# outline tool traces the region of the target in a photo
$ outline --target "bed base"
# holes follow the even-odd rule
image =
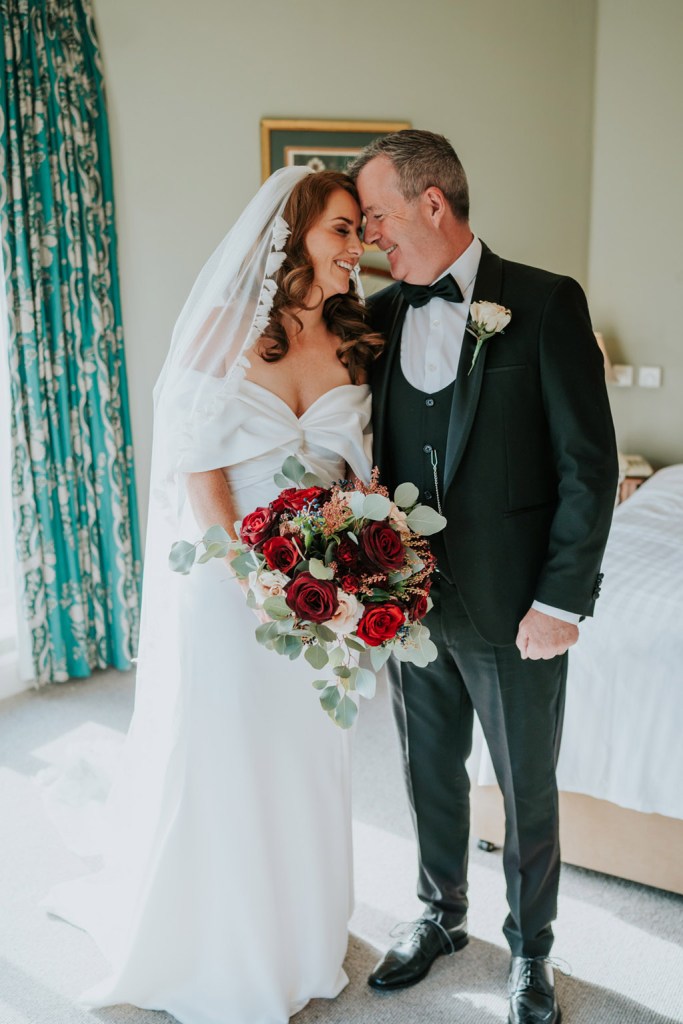
[[[683,895],[683,820],[628,810],[606,801],[575,793],[560,792],[560,837],[563,862],[612,875]],[[481,849],[487,844],[502,845],[504,834],[503,798],[497,786],[480,786],[473,784],[471,796],[472,818],[472,835],[480,840]]]

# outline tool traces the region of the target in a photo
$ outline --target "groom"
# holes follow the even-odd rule
[[[469,783],[465,762],[470,752],[474,710],[481,721],[506,806],[504,861],[509,911],[503,928],[512,953],[509,983],[511,1024],[553,1024],[561,1019],[550,962],[559,875],[558,803],[555,775],[563,715],[568,648],[577,641],[579,619],[592,613],[601,584],[600,564],[610,524],[617,483],[616,449],[600,351],[595,341],[584,294],[574,280],[500,259],[470,231],[468,187],[464,171],[448,140],[431,132],[410,130],[382,137],[366,148],[352,166],[366,219],[365,242],[377,244],[387,255],[396,283],[369,299],[371,324],[388,342],[373,376],[375,460],[389,489],[408,479],[419,485],[422,501],[443,510],[449,525],[432,539],[440,570],[431,593],[435,604],[426,621],[439,651],[438,660],[425,668],[393,663],[392,691],[419,851],[418,894],[426,909],[407,937],[389,950],[368,979],[373,988],[386,991],[421,981],[438,955],[455,952],[466,944]],[[504,306],[511,318],[502,332],[498,318],[477,352],[475,300]]]

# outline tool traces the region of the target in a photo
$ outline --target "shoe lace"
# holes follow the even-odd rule
[[[560,959],[547,956],[525,958],[522,970],[519,978],[518,987],[523,988],[535,988],[534,981],[534,966],[538,963],[546,963],[554,969],[559,970],[564,976],[570,977],[574,974],[571,966],[567,961]]]
[[[415,940],[422,935],[426,935],[430,930],[436,929],[440,942],[443,955],[451,955],[456,952],[454,944],[446,928],[434,919],[425,917],[412,922],[402,922],[395,926],[388,935],[393,938],[404,938],[409,941]]]

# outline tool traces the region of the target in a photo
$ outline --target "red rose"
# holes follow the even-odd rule
[[[372,522],[362,529],[359,536],[359,544],[368,561],[374,566],[383,571],[394,571],[402,568],[405,560],[405,553],[403,543],[398,532],[384,522]]]
[[[270,504],[271,509],[276,513],[280,514],[289,508],[288,501],[291,496],[292,495],[297,493],[297,488],[289,488],[282,491]]]
[[[369,645],[375,647],[380,645],[385,641],[393,639],[400,628],[404,623],[405,615],[400,606],[393,601],[381,604],[373,605],[367,608],[357,627],[357,635]]]
[[[354,568],[358,560],[358,546],[353,542],[345,538],[340,541],[334,557],[338,564],[345,568]]]
[[[265,541],[261,549],[269,568],[278,570],[286,574],[300,561],[301,555],[292,541],[288,537],[276,536]]]
[[[294,512],[298,512],[311,503],[322,496],[327,495],[327,491],[319,487],[310,487],[305,489],[290,488],[282,492],[279,497],[283,504],[285,509]]]
[[[322,623],[331,618],[338,608],[337,587],[333,581],[315,579],[309,572],[301,572],[292,582],[287,585],[285,598],[287,604],[299,618],[316,623]]]
[[[342,590],[346,593],[354,594],[358,592],[360,588],[360,584],[358,578],[348,573],[341,581],[340,586]]]
[[[271,508],[266,508],[260,507],[255,510],[244,517],[241,525],[240,534],[242,541],[252,547],[262,542],[269,535],[276,518],[274,513]]]
[[[413,597],[408,607],[408,615],[411,622],[419,621],[427,614],[428,606],[427,596],[419,594]]]

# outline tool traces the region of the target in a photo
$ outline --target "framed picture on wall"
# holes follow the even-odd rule
[[[262,181],[281,166],[309,165],[316,170],[344,170],[364,146],[379,136],[411,127],[409,122],[379,121],[359,121],[263,118],[261,122]]]

